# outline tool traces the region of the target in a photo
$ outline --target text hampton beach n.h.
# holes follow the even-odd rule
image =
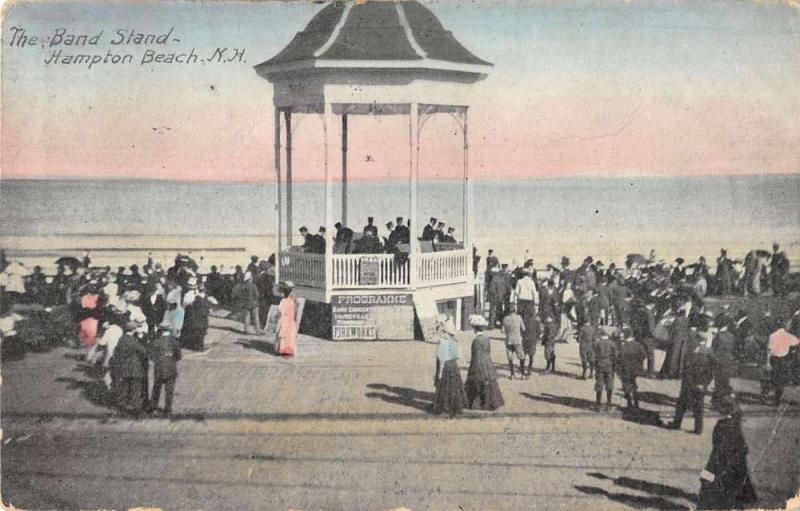
[[[128,64],[149,65],[170,64],[245,63],[245,49],[220,46],[204,51],[198,51],[194,46],[182,45],[181,39],[177,37],[174,26],[163,32],[145,32],[130,28],[120,28],[109,31],[102,29],[95,33],[77,33],[62,27],[55,28],[45,34],[30,33],[25,27],[9,27],[8,46],[12,48],[38,50],[41,55],[43,64],[47,66],[83,66],[89,69],[105,65],[124,65]]]

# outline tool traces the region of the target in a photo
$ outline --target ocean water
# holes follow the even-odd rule
[[[647,253],[653,248],[659,258],[707,256],[710,260],[725,246],[736,257],[743,257],[747,250],[779,241],[796,262],[800,253],[800,175],[773,176],[702,177],[577,178],[516,181],[481,181],[473,183],[473,241],[482,254],[491,247],[505,260],[522,259],[526,252],[540,263],[555,262],[562,254],[577,258],[590,254],[608,261],[621,261],[627,253]],[[164,259],[180,249],[208,253],[209,259],[247,260],[247,252],[265,254],[275,249],[276,217],[275,187],[265,184],[180,183],[163,181],[45,180],[5,180],[0,183],[0,245],[16,257],[45,260],[54,254],[92,249],[95,261],[117,262],[154,249]],[[359,230],[371,215],[384,235],[384,223],[398,216],[410,217],[409,183],[350,183],[348,191],[348,224]],[[419,184],[418,209],[421,222],[435,216],[463,233],[463,187],[461,183],[425,182]],[[305,224],[313,232],[324,223],[324,184],[300,182],[294,186],[293,231]],[[336,221],[340,218],[341,191],[336,188],[333,203]]]

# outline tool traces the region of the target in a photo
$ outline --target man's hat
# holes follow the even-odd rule
[[[369,222],[370,222],[374,221],[374,217],[370,216],[367,217],[368,221]]]
[[[685,262],[683,258],[680,257],[676,259],[675,262],[679,264],[683,264]]]
[[[326,232],[326,228],[324,226],[320,226],[319,228],[319,232]]]
[[[433,217],[430,218],[430,223],[433,223],[437,221],[437,218]]]
[[[449,233],[454,232],[455,228],[453,227],[449,227],[448,230]]]
[[[304,232],[308,232],[308,230],[306,226],[301,226],[299,229],[299,230],[301,233]]]
[[[484,316],[479,314],[474,314],[469,316],[468,321],[470,326],[475,327],[488,327],[488,322]]]
[[[337,228],[341,228],[342,226],[341,222],[337,222],[333,225]]]
[[[403,222],[403,218],[402,216],[398,216],[397,218],[396,216],[396,222],[399,224]]]
[[[386,227],[389,228],[390,228],[394,225],[393,222],[390,221],[386,223]]]
[[[438,224],[438,226],[443,226],[446,224],[443,222],[439,221]]]

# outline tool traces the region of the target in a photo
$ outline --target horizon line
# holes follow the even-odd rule
[[[620,174],[608,175],[586,174],[573,174],[561,176],[547,176],[535,175],[529,176],[485,177],[473,177],[468,180],[474,182],[488,182],[551,181],[586,179],[592,180],[609,179],[633,179],[718,178],[722,179],[730,178],[783,177],[800,176],[800,170],[794,172],[727,174],[675,174],[671,175],[657,174]],[[15,176],[5,177],[0,174],[0,182],[7,181],[72,181],[147,182],[193,184],[253,184],[274,185],[276,180],[246,179],[215,180],[211,179],[190,180],[186,179],[147,177],[92,176],[65,175],[37,176]],[[387,179],[371,178],[350,179],[348,183],[366,183],[370,184],[383,182],[400,183],[409,183],[408,179],[391,178]],[[418,179],[422,182],[443,182],[462,183],[463,179],[437,178]],[[324,184],[326,180],[306,179],[294,179],[293,184]],[[342,180],[335,180],[332,184],[337,185],[341,184]]]

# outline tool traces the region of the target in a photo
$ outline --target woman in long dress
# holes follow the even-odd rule
[[[92,284],[86,287],[85,292],[80,295],[80,317],[78,333],[78,337],[83,347],[90,348],[95,345],[97,338],[99,322],[99,309],[98,305],[99,299],[95,285]]]
[[[476,336],[472,343],[470,365],[465,384],[467,399],[467,407],[471,409],[476,398],[480,396],[481,409],[494,410],[504,405],[504,400],[497,379],[497,374],[491,358],[490,339],[482,333],[488,325],[488,321],[481,315],[474,315],[470,317],[470,324],[476,332]]]
[[[742,509],[751,507],[758,499],[749,474],[747,459],[748,448],[742,431],[741,414],[732,395],[723,400],[718,408],[724,416],[715,425],[712,437],[712,450],[706,467],[701,474],[701,488],[699,494],[698,509]]]
[[[432,410],[434,414],[448,413],[451,418],[461,413],[467,404],[467,398],[460,372],[458,361],[460,357],[458,341],[455,337],[455,327],[450,319],[445,316],[439,318],[439,327],[442,331],[443,337],[437,346],[435,384],[436,388]]]
[[[294,297],[291,293],[293,286],[289,283],[282,283],[279,287],[279,291],[283,296],[279,305],[279,312],[276,337],[276,352],[280,355],[288,357],[296,355],[298,326],[296,320],[296,313],[297,303]]]

